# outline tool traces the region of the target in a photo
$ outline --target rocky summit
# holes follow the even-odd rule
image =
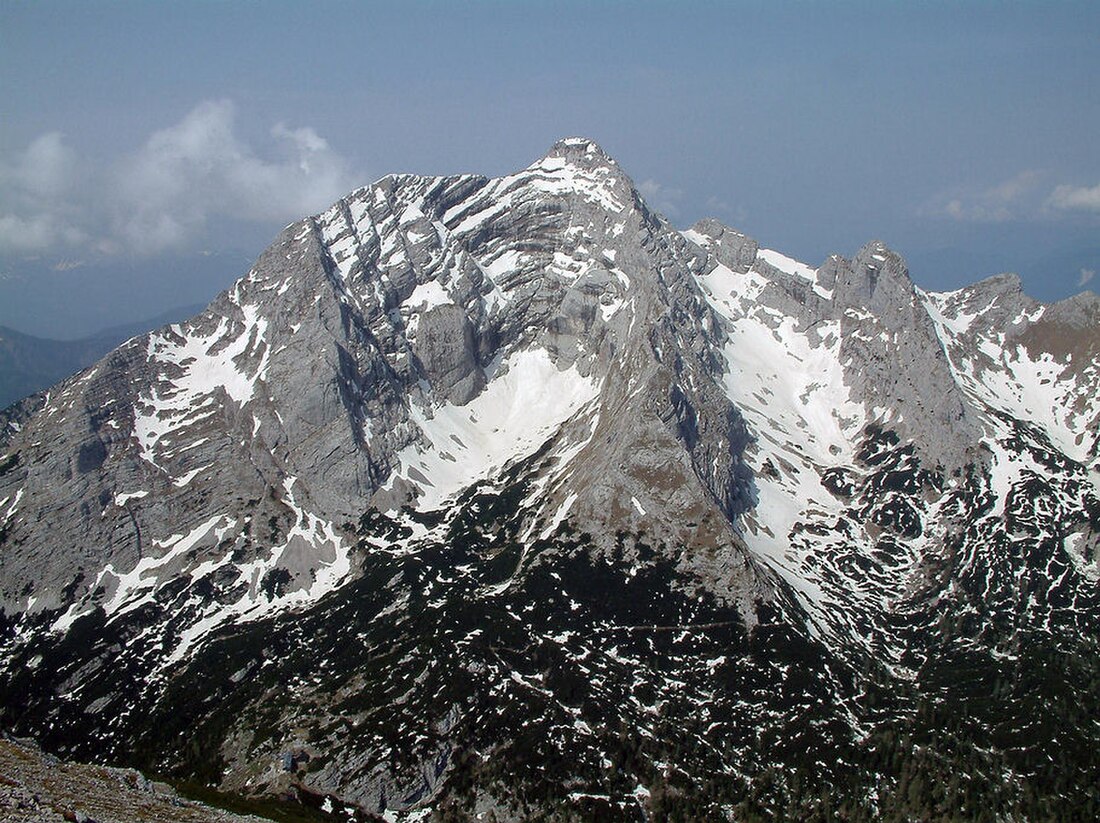
[[[1029,299],[1011,274],[945,294],[916,288],[901,257],[878,241],[812,268],[711,219],[680,232],[648,207],[627,174],[593,141],[566,138],[528,168],[505,177],[391,175],[286,228],[237,283],[192,320],[129,340],[90,368],[3,411],[0,426],[0,724],[62,758],[138,768],[245,796],[294,798],[312,813],[340,820],[1096,820],[1100,808],[1100,300],[1089,292],[1050,306]]]

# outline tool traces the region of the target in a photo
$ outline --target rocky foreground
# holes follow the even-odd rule
[[[5,737],[0,739],[0,819],[25,823],[53,823],[63,821],[87,823],[263,823],[267,818],[234,814],[181,798],[169,784],[150,780],[136,770],[111,768],[60,761],[26,741]]]

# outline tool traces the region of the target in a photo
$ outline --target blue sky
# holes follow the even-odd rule
[[[1007,269],[1020,272],[1031,295],[1054,300],[1091,286],[1100,262],[1100,90],[1100,3],[595,3],[567,2],[253,3],[22,3],[0,0],[0,305],[0,322],[43,333],[51,294],[100,294],[105,305],[59,308],[51,321],[69,328],[160,313],[170,301],[198,302],[232,280],[287,221],[321,209],[347,190],[393,171],[503,173],[525,166],[563,135],[594,137],[631,175],[653,204],[681,228],[712,215],[811,265],[879,237],[907,256],[915,281],[929,288],[952,288]],[[112,296],[124,280],[130,299],[120,306]]]

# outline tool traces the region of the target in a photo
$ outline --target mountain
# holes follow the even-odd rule
[[[712,220],[681,233],[647,206],[626,173],[592,141],[572,137],[524,170],[502,178],[389,176],[286,228],[240,280],[192,320],[129,341],[84,372],[5,411],[0,468],[0,703],[4,727],[66,757],[111,761],[251,795],[293,796],[340,819],[928,819],[1092,819],[1100,809],[1100,657],[1096,656],[1100,613],[1100,299],[1088,293],[1048,306],[1029,299],[1010,275],[942,295],[915,288],[903,260],[879,241],[813,269]]]
[[[197,305],[179,308],[144,322],[115,326],[78,340],[56,340],[39,338],[0,325],[0,409],[33,393],[46,389],[79,370],[90,366],[120,344],[131,337],[189,317],[201,310],[202,306]]]

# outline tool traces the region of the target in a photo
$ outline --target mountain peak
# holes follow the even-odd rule
[[[637,198],[637,191],[632,180],[622,169],[595,141],[581,137],[571,137],[558,140],[545,155],[520,172],[519,177],[532,184],[538,191],[549,194],[579,194],[599,207],[616,214],[630,207]]]
[[[1100,296],[1090,290],[1085,290],[1055,303],[1050,306],[1051,315],[1064,323],[1081,328],[1094,327],[1100,325]],[[1094,341],[1097,334],[1093,331]]]
[[[594,175],[607,179],[627,181],[633,189],[633,183],[622,168],[596,141],[583,137],[568,137],[559,140],[552,145],[546,154],[530,165],[529,169],[556,170],[571,168],[585,175]]]
[[[575,165],[588,166],[596,166],[617,165],[616,161],[608,155],[597,142],[589,138],[577,136],[561,138],[553,144],[543,159],[554,158],[562,158]]]
[[[868,243],[859,250],[849,266],[837,273],[837,296],[842,302],[868,309],[878,316],[890,312],[898,305],[912,303],[913,286],[904,258],[877,239]]]
[[[1023,292],[1022,281],[1017,274],[1010,272],[1005,272],[987,277],[968,287],[971,291],[985,295],[993,295],[1003,293],[1011,293],[1018,294]]]
[[[857,253],[853,261],[872,270],[884,270],[888,269],[898,274],[903,274],[908,278],[908,270],[906,262],[902,256],[891,248],[884,242],[880,240],[872,240],[864,245]]]

